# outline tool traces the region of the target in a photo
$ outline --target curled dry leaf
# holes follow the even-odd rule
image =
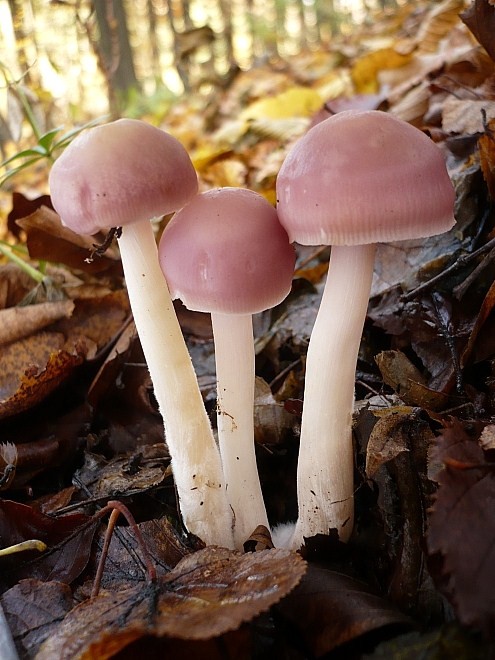
[[[62,318],[70,316],[74,308],[74,303],[70,300],[62,300],[64,301],[48,302],[20,307],[12,307],[0,310],[0,344],[5,344],[26,337],[35,332],[49,325]]]
[[[243,555],[221,548],[209,547],[183,558],[173,570],[154,584],[132,586],[117,593],[108,591],[79,605],[67,615],[57,631],[44,643],[36,656],[37,660],[51,660],[55,657],[61,660],[96,657],[102,659],[110,657],[135,640],[147,635],[174,637],[184,639],[208,639],[237,628],[276,603],[297,585],[305,571],[305,563],[299,555],[285,550],[268,550],[257,553]]]
[[[428,409],[435,410],[445,407],[449,397],[441,392],[437,392],[427,387],[421,373],[401,351],[389,350],[378,354],[375,359],[385,383],[390,386],[407,405],[418,406]]]
[[[112,249],[108,250],[101,257],[88,262],[87,260],[97,241],[95,237],[78,235],[68,228],[63,226],[58,215],[46,206],[43,206],[30,215],[17,220],[16,224],[20,226],[26,233],[26,241],[30,257],[34,259],[46,260],[55,263],[62,263],[72,268],[92,274],[101,273],[110,270],[115,273],[120,272],[121,268],[116,250]]]

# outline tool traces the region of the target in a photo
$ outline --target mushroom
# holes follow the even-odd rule
[[[53,204],[65,225],[79,234],[91,234],[117,226],[122,227],[118,240],[128,293],[134,318],[162,417],[183,519],[187,528],[207,543],[232,547],[232,514],[227,501],[219,453],[205,408],[191,361],[158,260],[157,247],[150,219],[171,212],[184,205],[198,190],[197,176],[187,153],[181,144],[169,134],[142,121],[124,119],[88,130],[76,138],[53,165],[49,178]]]
[[[282,301],[290,291],[295,261],[295,253],[273,207],[260,195],[249,190],[237,188],[222,188],[208,191],[198,195],[176,214],[163,232],[159,247],[160,262],[174,298],[180,298],[189,310],[211,312],[215,349],[217,388],[217,419],[219,443],[228,496],[234,515],[234,541],[237,548],[241,547],[259,524],[269,527],[256,465],[253,415],[255,372],[255,358],[252,323],[252,314],[271,308]]]
[[[453,208],[455,194],[440,150],[425,134],[403,121],[381,111],[346,111],[331,117],[313,127],[292,148],[281,167],[276,184],[279,217],[291,240],[306,245],[332,245],[329,270],[320,307],[310,339],[307,354],[304,398],[297,477],[298,517],[289,546],[299,548],[306,538],[319,534],[328,534],[330,528],[336,528],[341,541],[349,540],[353,525],[353,452],[351,427],[354,397],[355,369],[372,280],[375,250],[375,243],[432,236],[449,230],[454,225]]]

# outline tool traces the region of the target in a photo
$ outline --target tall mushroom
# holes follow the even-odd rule
[[[164,278],[159,266],[156,243],[150,219],[181,208],[197,191],[197,177],[187,152],[177,140],[165,132],[142,121],[124,119],[88,130],[76,138],[53,165],[49,179],[53,204],[66,225],[77,233],[91,234],[117,226],[122,228],[118,240],[128,293],[134,318],[162,417],[182,514],[186,527],[209,544],[217,544],[232,547],[232,515],[227,501],[220,458],[192,365]]]
[[[351,428],[356,361],[366,313],[373,271],[375,243],[425,237],[445,232],[453,226],[454,191],[440,150],[424,133],[404,122],[382,111],[347,111],[336,115],[315,126],[295,144],[283,163],[276,182],[279,217],[291,240],[306,245],[332,245],[330,266],[321,304],[308,346],[297,480],[299,515],[290,545],[296,548],[302,545],[304,539],[336,528],[342,541],[348,540],[353,526],[353,454]]]
[[[217,380],[219,445],[227,487],[227,495],[234,514],[234,542],[239,549],[258,525],[269,526],[258,476],[254,446],[253,409],[255,373],[255,358],[251,315],[272,307],[282,301],[290,290],[294,268],[295,254],[285,231],[279,223],[275,209],[258,193],[238,188],[222,188],[200,194],[176,214],[163,232],[159,248],[160,261],[173,297],[180,298],[190,310],[211,312],[214,337]]]

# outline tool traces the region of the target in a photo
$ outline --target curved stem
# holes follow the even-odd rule
[[[193,367],[158,260],[156,243],[151,224],[146,221],[124,226],[118,240],[132,311],[164,424],[166,440],[172,460],[172,466],[182,514],[187,529],[201,538],[206,543],[233,548],[232,529],[232,513],[227,499],[220,457],[206,412]]]
[[[236,548],[240,549],[259,524],[269,527],[257,469],[254,441],[254,418],[255,356],[251,315],[233,315],[211,313],[215,345],[215,354],[217,377],[217,423],[220,450],[227,487],[227,496],[234,515],[234,540]]]
[[[319,534],[328,534],[330,528],[336,528],[341,541],[347,541],[352,531],[353,523],[353,468],[352,423],[356,362],[366,314],[373,273],[375,245],[360,246],[332,246],[329,272],[320,307],[308,347],[297,481],[299,514],[291,544],[295,548],[299,548],[305,538]]]

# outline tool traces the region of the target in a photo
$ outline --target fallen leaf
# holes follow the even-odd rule
[[[460,13],[460,17],[474,35],[478,41],[485,49],[493,61],[495,61],[495,41],[493,37],[495,33],[495,6],[488,0],[476,0],[464,11]]]
[[[28,336],[33,333],[62,318],[70,316],[74,309],[74,303],[70,300],[47,302],[38,304],[19,307],[12,307],[0,310],[0,345],[8,343]]]
[[[280,600],[298,583],[305,571],[305,563],[297,554],[282,550],[270,550],[243,555],[221,548],[209,547],[183,558],[172,571],[159,579],[156,584],[136,585],[114,592],[108,591],[79,605],[67,615],[57,631],[43,644],[37,656],[37,660],[70,659],[97,657],[102,660],[111,656],[135,640],[148,635],[173,637],[195,640],[208,639],[237,628]]]
[[[54,580],[70,583],[83,571],[89,559],[92,541],[98,522],[82,514],[72,514],[55,518],[43,514],[32,507],[8,500],[0,500],[0,537],[4,545],[13,545],[28,539],[35,538],[42,541],[48,546],[48,550],[41,556],[26,562],[4,562],[3,579],[12,581],[30,577],[47,581]]]
[[[381,372],[384,382],[393,389],[406,405],[417,406],[427,409],[435,410],[444,409],[449,400],[447,395],[428,388],[421,373],[412,363],[402,351],[388,350],[376,355],[375,360]]]
[[[16,224],[26,232],[26,242],[31,258],[45,260],[55,263],[61,263],[78,270],[93,274],[111,271],[114,275],[122,272],[117,250],[113,247],[106,250],[105,254],[92,260],[87,260],[99,239],[95,237],[80,235],[63,226],[59,217],[52,209],[43,206],[29,215],[17,220]]]
[[[495,518],[493,514],[495,507],[495,465],[487,461],[478,441],[480,433],[479,425],[452,419],[439,436],[432,454],[433,460],[444,465],[437,477],[439,486],[430,513],[427,537],[428,551],[437,559],[433,576],[438,587],[447,597],[453,606],[460,622],[465,625],[473,626],[492,639],[495,632],[495,597],[493,587],[495,580]]]
[[[384,626],[394,625],[410,627],[411,621],[388,601],[376,594],[365,584],[346,575],[314,565],[309,564],[307,572],[298,586],[276,608],[303,640],[306,648],[305,657],[322,657],[343,644]]]
[[[49,637],[59,624],[60,620],[73,608],[73,601],[70,588],[66,585],[59,582],[51,582],[45,583],[35,579],[24,579],[2,595],[0,599],[8,623],[18,649],[22,653],[22,657],[33,658],[42,642]]]

